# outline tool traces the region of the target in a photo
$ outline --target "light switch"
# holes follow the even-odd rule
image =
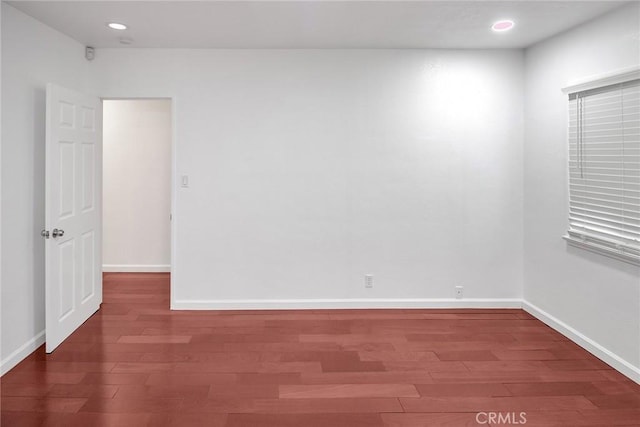
[[[189,179],[188,175],[182,175],[181,178],[181,187],[186,188],[190,187],[189,186]]]

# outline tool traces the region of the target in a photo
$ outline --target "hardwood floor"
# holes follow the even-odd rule
[[[200,311],[169,311],[168,275],[160,274],[105,274],[103,307],[49,356],[41,348],[1,378],[1,426],[220,426],[326,427],[523,425],[522,412],[528,426],[593,426],[640,425],[640,387],[522,310],[344,310],[204,312]]]

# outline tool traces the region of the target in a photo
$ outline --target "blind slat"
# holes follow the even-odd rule
[[[572,213],[600,219],[604,221],[619,223],[627,223],[632,225],[637,228],[640,228],[640,219],[635,216],[638,212],[633,212],[625,211],[621,209],[614,213],[609,212],[608,209],[587,204],[575,203],[572,207],[570,211]],[[610,209],[610,211],[615,211],[614,209]]]
[[[613,202],[599,199],[591,199],[575,196],[570,201],[572,206],[583,207],[597,210],[601,210],[617,212],[624,212],[632,217],[632,219],[640,219],[640,210],[636,209],[630,201]]]

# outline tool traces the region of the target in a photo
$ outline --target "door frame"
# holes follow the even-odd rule
[[[177,178],[176,153],[177,128],[176,111],[176,98],[171,95],[159,95],[155,96],[99,96],[101,102],[108,101],[169,100],[171,104],[171,130],[170,153],[171,158],[170,165],[170,177],[171,181],[170,188],[170,259],[170,309],[173,309],[174,303],[174,277],[176,270],[176,224],[178,215],[176,214]],[[102,271],[102,263],[100,267]]]

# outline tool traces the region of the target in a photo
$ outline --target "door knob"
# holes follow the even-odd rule
[[[64,230],[55,228],[52,231],[52,236],[53,238],[60,237],[64,236]]]

